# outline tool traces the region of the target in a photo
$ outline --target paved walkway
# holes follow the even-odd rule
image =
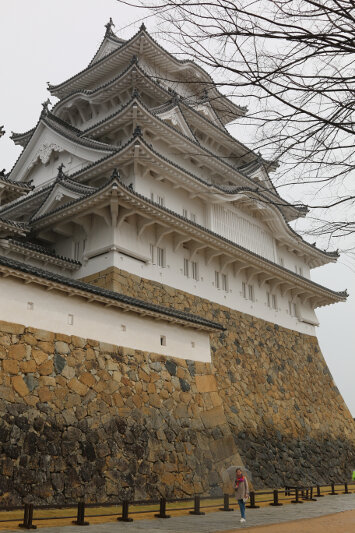
[[[355,494],[348,495],[326,496],[315,502],[305,502],[301,505],[288,504],[281,507],[263,507],[259,509],[247,510],[247,523],[241,525],[239,521],[240,517],[239,512],[215,512],[209,513],[204,516],[195,516],[189,515],[173,517],[169,519],[138,520],[131,523],[113,522],[101,524],[94,524],[84,528],[85,533],[159,533],[163,532],[182,533],[215,533],[233,529],[244,529],[255,526],[274,524],[301,519],[313,518],[344,511],[355,509]],[[40,533],[78,533],[78,526],[61,526],[57,527],[48,527],[40,528]]]

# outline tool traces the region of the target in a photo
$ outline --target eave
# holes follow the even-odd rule
[[[5,236],[13,235],[24,236],[28,233],[29,230],[27,224],[26,224],[5,219],[1,217],[0,220],[0,237]]]
[[[75,179],[92,179],[100,175],[104,172],[110,172],[115,167],[119,167],[126,163],[130,163],[135,159],[139,161],[144,161],[147,167],[156,165],[156,170],[160,172],[163,167],[167,178],[172,181],[174,187],[178,186],[187,190],[190,194],[201,198],[208,202],[214,201],[215,203],[232,202],[239,198],[241,193],[253,194],[265,204],[272,204],[280,213],[284,217],[282,210],[279,205],[279,198],[276,202],[255,188],[245,187],[235,187],[228,191],[214,184],[210,184],[186,170],[157,152],[143,140],[141,136],[134,136],[128,143],[115,153],[79,171],[74,175]],[[337,255],[319,250],[305,241],[289,226],[284,218],[285,223],[292,239],[288,245],[298,248],[308,257],[312,258],[310,264],[311,268],[325,264],[336,260]]]
[[[247,249],[205,228],[182,217],[174,212],[151,201],[122,184],[117,178],[113,178],[95,193],[90,196],[72,203],[42,217],[33,220],[32,227],[36,232],[55,228],[55,224],[61,224],[70,221],[74,216],[77,222],[80,217],[100,211],[104,208],[108,208],[106,216],[114,227],[119,227],[128,216],[137,215],[143,219],[141,227],[153,223],[162,228],[161,235],[172,234],[176,240],[177,249],[184,243],[191,243],[191,256],[195,254],[197,249],[204,250],[207,254],[211,251],[210,257],[220,257],[225,262],[225,266],[231,265],[235,273],[244,270],[249,280],[253,278],[257,278],[259,285],[269,282],[275,289],[276,285],[283,294],[290,293],[291,298],[298,297],[304,302],[309,301],[314,308],[346,300],[347,292],[335,292],[297,274]]]
[[[14,252],[19,255],[22,255],[25,259],[30,258],[34,259],[45,265],[48,264],[54,265],[61,269],[73,272],[77,270],[81,267],[81,263],[49,252],[42,251],[40,247],[32,246],[29,243],[17,241],[13,239],[0,239],[0,248],[6,252]]]
[[[56,290],[71,296],[81,297],[89,303],[93,302],[102,304],[107,307],[114,307],[126,312],[130,312],[144,316],[148,316],[152,318],[178,324],[187,327],[213,333],[217,331],[223,331],[225,328],[219,324],[205,319],[199,316],[187,313],[130,297],[125,295],[104,289],[79,281],[75,280],[50,272],[32,267],[11,259],[0,256],[0,274],[4,277],[11,277],[19,279],[23,281],[27,284],[31,283],[45,287],[49,290]]]
[[[153,123],[160,132],[164,131],[164,138],[170,138],[174,146],[186,147],[187,153],[193,153],[195,159],[199,156],[203,158],[202,165],[205,165],[207,160],[209,166],[213,165],[216,171],[230,177],[233,180],[238,180],[240,184],[256,186],[260,188],[260,184],[256,184],[254,180],[240,172],[239,169],[230,164],[200,144],[196,141],[185,135],[180,131],[167,123],[151,112],[139,98],[135,97],[120,110],[82,132],[86,135],[96,135],[103,134],[111,130],[112,127],[121,123],[125,114],[132,113],[132,109],[135,104],[140,111],[142,116],[138,117],[138,111],[134,123],[133,116],[128,119],[132,121],[132,125],[133,129],[140,119],[140,125],[151,126]],[[299,213],[298,209],[279,197],[274,191],[264,188],[263,192],[266,196],[270,196],[270,201],[278,204],[281,209],[291,209]]]
[[[179,60],[164,49],[141,27],[140,31],[118,48],[101,59],[91,64],[85,69],[58,85],[50,85],[49,88],[51,94],[61,99],[65,97],[71,92],[77,90],[84,89],[98,82],[102,77],[106,76],[128,62],[133,55],[139,56],[140,55],[151,57],[153,63],[159,63],[160,68],[179,74],[183,73],[185,77],[189,77],[189,84],[194,76],[194,83],[198,84],[202,82],[210,84],[211,90],[214,96],[215,102],[223,102],[223,107],[229,109],[233,116],[244,116],[246,112],[246,108],[238,106],[231,101],[216,89],[211,76],[201,67],[189,60]]]
[[[31,151],[41,133],[43,128],[48,128],[54,133],[65,139],[70,143],[75,143],[90,151],[93,153],[103,155],[108,152],[113,151],[111,147],[102,143],[78,135],[70,125],[65,125],[64,121],[56,117],[52,117],[50,113],[46,114],[42,113],[35,129],[29,141],[19,156],[9,174],[12,180],[20,182],[25,179],[29,169],[28,166],[23,172],[23,168],[27,160],[26,157]]]

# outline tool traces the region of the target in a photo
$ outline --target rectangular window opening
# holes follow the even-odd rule
[[[166,336],[162,335],[160,337],[160,345],[162,346],[166,346]]]

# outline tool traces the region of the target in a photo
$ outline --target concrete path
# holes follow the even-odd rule
[[[215,533],[233,529],[243,529],[254,526],[274,524],[301,519],[313,518],[344,511],[355,509],[355,494],[348,495],[326,496],[315,502],[305,502],[301,505],[288,504],[281,507],[263,507],[259,509],[247,509],[247,524],[239,524],[240,516],[239,511],[229,512],[215,512],[209,513],[204,516],[195,516],[189,515],[174,517],[167,519],[137,520],[131,523],[113,522],[101,524],[94,524],[83,528],[85,533],[159,533],[163,532],[182,533]],[[40,533],[77,533],[82,530],[76,526],[60,526],[58,527],[48,527],[40,528]]]

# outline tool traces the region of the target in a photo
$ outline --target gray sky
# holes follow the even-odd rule
[[[32,2],[25,0],[1,0],[0,35],[1,54],[0,65],[1,78],[0,91],[0,125],[4,124],[7,134],[0,141],[0,168],[10,169],[20,152],[20,147],[16,147],[8,137],[11,131],[22,132],[34,126],[38,119],[41,109],[41,103],[48,98],[46,82],[59,83],[86,67],[96,51],[104,35],[104,25],[111,16],[117,26],[113,29],[122,37],[128,38],[139,29],[144,12],[118,4],[115,0],[36,0]],[[336,264],[315,269],[312,276],[313,280],[336,290],[348,289],[350,296],[347,303],[321,308],[317,312],[321,325],[317,331],[321,349],[334,378],[350,410],[355,418],[355,387],[353,383],[355,376],[355,261],[344,254]],[[150,18],[145,21],[149,31],[154,32],[154,18]],[[232,132],[243,141],[236,125]]]

